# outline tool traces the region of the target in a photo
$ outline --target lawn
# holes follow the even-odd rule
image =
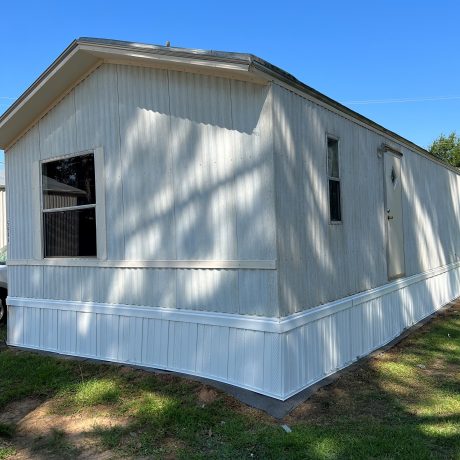
[[[333,384],[322,389],[281,421],[273,419],[264,413],[246,406],[226,394],[199,383],[166,374],[154,374],[121,366],[103,365],[45,356],[0,347],[0,458],[89,458],[99,456],[103,458],[238,458],[278,459],[399,458],[421,459],[442,458],[460,458],[460,302],[390,350],[345,373]],[[287,424],[293,431],[286,434],[281,424]]]

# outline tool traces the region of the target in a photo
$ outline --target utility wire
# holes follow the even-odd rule
[[[381,99],[359,100],[343,102],[344,105],[357,105],[380,104],[403,103],[435,101],[460,100],[460,96],[440,96],[436,97],[432,97],[412,98],[390,99]]]

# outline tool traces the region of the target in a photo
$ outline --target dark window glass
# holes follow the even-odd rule
[[[96,203],[95,184],[94,155],[91,153],[83,155],[55,161],[44,163],[42,165],[43,208],[47,209],[67,207],[92,204]]]
[[[330,138],[329,137],[327,141],[328,145],[328,173],[329,177],[339,178],[339,169],[338,146],[338,140]]]
[[[334,180],[329,180],[329,192],[330,214],[330,218],[332,222],[340,222],[341,220],[340,192],[340,181]]]
[[[80,257],[85,256],[89,257],[97,255],[96,246],[96,227],[95,208],[88,208],[80,210],[73,210],[43,213],[44,237],[44,247],[45,257]]]

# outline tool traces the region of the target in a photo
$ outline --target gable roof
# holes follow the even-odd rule
[[[115,40],[82,37],[73,41],[63,52],[41,75],[6,111],[0,118],[0,148],[6,149],[12,144],[71,88],[103,62],[117,62],[135,65],[145,63],[152,66],[203,73],[208,73],[262,83],[273,81],[279,82],[301,93],[310,99],[420,154],[460,174],[459,170],[432,156],[428,151],[321,93],[303,83],[287,72],[272,64],[252,54],[202,50],[154,45]]]

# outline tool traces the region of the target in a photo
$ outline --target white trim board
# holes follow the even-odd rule
[[[368,302],[404,288],[460,267],[460,261],[443,266],[415,275],[397,280],[376,288],[341,299],[281,318],[216,312],[175,308],[169,308],[154,306],[137,306],[122,304],[114,304],[48,299],[39,299],[8,296],[7,301],[8,305],[71,311],[79,311],[110,314],[119,314],[125,316],[141,317],[221,326],[225,326],[274,333],[285,333],[320,319]],[[106,266],[99,261],[95,260],[96,266]]]
[[[13,266],[51,266],[74,267],[93,267],[126,268],[155,268],[190,269],[243,269],[266,270],[276,270],[276,260],[99,260],[95,258],[46,258],[39,260],[26,259],[8,260],[6,265]]]

